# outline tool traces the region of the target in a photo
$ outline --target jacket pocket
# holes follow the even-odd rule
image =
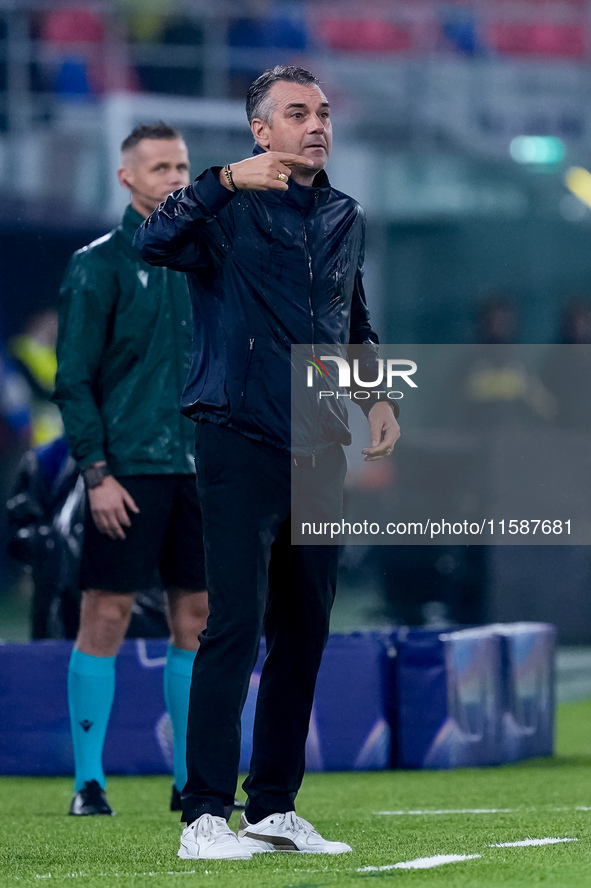
[[[256,337],[250,337],[248,341],[248,346],[246,354],[242,376],[239,387],[239,390],[235,410],[237,413],[241,413],[244,408],[246,400],[249,372],[252,366],[256,340]]]
[[[290,399],[290,352],[284,346],[265,336],[248,338],[243,348],[240,377],[240,384],[235,387],[235,397],[231,404],[231,419],[243,430],[274,440],[284,441],[289,439]]]

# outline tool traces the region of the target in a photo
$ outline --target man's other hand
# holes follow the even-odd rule
[[[230,165],[230,170],[235,185],[238,190],[288,190],[287,181],[291,174],[293,167],[299,165],[306,167],[313,165],[313,161],[304,156],[282,152],[267,151],[266,152]],[[232,190],[222,170],[220,174],[220,183],[230,190]]]
[[[389,404],[385,402],[377,402],[369,411],[368,418],[370,429],[370,447],[362,450],[365,461],[373,461],[381,458],[390,455],[396,442],[400,436],[400,427]]]
[[[106,476],[98,486],[88,490],[89,503],[93,519],[98,530],[113,539],[126,539],[124,527],[131,527],[131,521],[128,512],[139,513],[139,509],[134,500],[124,487],[112,476]]]

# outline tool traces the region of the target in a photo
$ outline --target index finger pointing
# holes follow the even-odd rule
[[[313,164],[312,160],[302,155],[288,154],[282,154],[278,157],[279,161],[287,166],[300,165],[308,166]]]

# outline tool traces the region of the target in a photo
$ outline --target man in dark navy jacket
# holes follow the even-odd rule
[[[247,97],[247,114],[256,143],[253,158],[205,171],[194,183],[170,196],[146,221],[135,237],[145,261],[187,272],[194,313],[193,360],[183,396],[183,412],[195,419],[197,476],[203,516],[210,615],[193,671],[187,750],[188,779],[183,795],[184,828],[179,855],[185,858],[247,858],[260,851],[287,850],[314,853],[340,853],[350,850],[348,844],[324,840],[311,825],[295,814],[294,801],[304,773],[304,752],[317,674],[327,637],[336,584],[338,547],[290,545],[291,482],[314,489],[321,501],[340,509],[345,468],[342,446],[351,440],[339,403],[322,402],[322,418],[303,419],[295,451],[290,438],[290,347],[297,343],[330,343],[345,349],[349,343],[374,349],[378,340],[371,327],[362,282],[365,219],[356,201],[331,187],[324,170],[333,142],[329,104],[315,77],[302,68],[278,67],[264,73],[252,84]],[[224,806],[233,800],[240,754],[240,717],[263,630],[268,648],[258,695],[250,773],[244,785],[249,800],[236,837],[223,818]],[[390,404],[372,400],[364,402],[369,421],[371,446],[364,451],[367,460],[389,455],[400,433]]]

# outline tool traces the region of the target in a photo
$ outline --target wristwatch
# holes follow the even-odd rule
[[[81,473],[87,490],[93,489],[99,486],[106,477],[112,474],[106,464],[93,464],[82,468]]]

